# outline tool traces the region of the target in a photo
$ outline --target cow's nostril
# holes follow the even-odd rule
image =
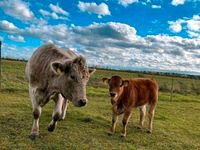
[[[116,94],[111,92],[110,95],[111,97],[115,97]]]
[[[86,100],[85,99],[81,99],[80,101],[79,99],[79,105],[81,106],[85,106],[86,102]]]

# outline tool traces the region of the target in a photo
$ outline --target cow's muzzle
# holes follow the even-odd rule
[[[87,101],[86,99],[80,99],[78,103],[80,107],[81,107],[86,105]]]

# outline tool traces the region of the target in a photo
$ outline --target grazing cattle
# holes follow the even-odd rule
[[[110,131],[109,132],[110,135],[114,134],[117,119],[120,114],[124,113],[123,119],[122,124],[123,122],[123,128],[121,132],[121,136],[124,137],[126,136],[126,128],[132,112],[132,108],[139,107],[140,112],[140,116],[139,127],[143,128],[144,124],[144,120],[146,111],[146,105],[149,105],[149,117],[148,132],[151,133],[152,131],[152,125],[156,106],[158,99],[158,86],[155,80],[153,79],[138,78],[130,80],[124,80],[119,76],[113,76],[109,79],[110,78],[102,78],[103,82],[108,84],[109,86],[109,90],[111,98],[112,109],[113,113],[112,118],[112,126]]]
[[[86,85],[89,79],[89,76],[96,70],[89,70],[86,64],[85,59],[81,56],[79,56],[72,51],[69,50],[67,51],[60,49],[51,44],[48,45],[45,45],[38,48],[33,54],[26,66],[25,74],[27,79],[29,83],[29,94],[32,102],[33,114],[34,119],[31,133],[31,137],[34,138],[39,135],[39,118],[41,114],[42,108],[50,99],[54,100],[55,104],[55,108],[54,108],[52,116],[52,120],[48,127],[48,131],[52,131],[54,130],[58,120],[64,120],[66,111],[68,104],[70,100],[74,105],[79,107],[83,106],[87,103],[86,92]]]

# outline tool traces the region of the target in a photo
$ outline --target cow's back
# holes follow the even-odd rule
[[[37,86],[46,86],[47,82],[52,75],[53,77],[53,73],[50,67],[51,63],[57,60],[61,60],[69,59],[77,57],[77,56],[74,52],[70,51],[65,51],[61,49],[56,48],[54,45],[50,44],[39,47],[36,51],[35,51],[30,59],[27,64],[26,69],[26,77],[31,85],[33,85],[37,84]]]
[[[142,78],[135,78],[137,79],[129,80],[129,84],[128,86],[124,88],[124,95],[126,95],[127,102],[133,105],[133,107],[136,107],[141,106],[147,103],[147,102],[150,103],[155,100],[157,100],[158,92],[158,87],[157,83],[154,79]]]

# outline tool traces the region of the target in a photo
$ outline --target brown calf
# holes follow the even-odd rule
[[[148,132],[151,133],[152,131],[152,125],[156,106],[158,99],[158,86],[155,80],[154,79],[140,78],[133,79],[129,80],[124,80],[119,76],[113,76],[109,79],[110,78],[102,78],[103,82],[108,84],[109,86],[109,90],[111,98],[112,108],[113,113],[112,118],[112,126],[110,131],[109,132],[110,135],[114,134],[117,119],[120,114],[124,113],[124,115],[122,123],[123,123],[123,128],[121,132],[121,136],[124,137],[126,136],[126,128],[132,112],[132,108],[139,107],[140,111],[140,115],[139,128],[143,128],[144,124],[144,120],[146,111],[146,106],[148,103],[149,107],[149,117]]]

